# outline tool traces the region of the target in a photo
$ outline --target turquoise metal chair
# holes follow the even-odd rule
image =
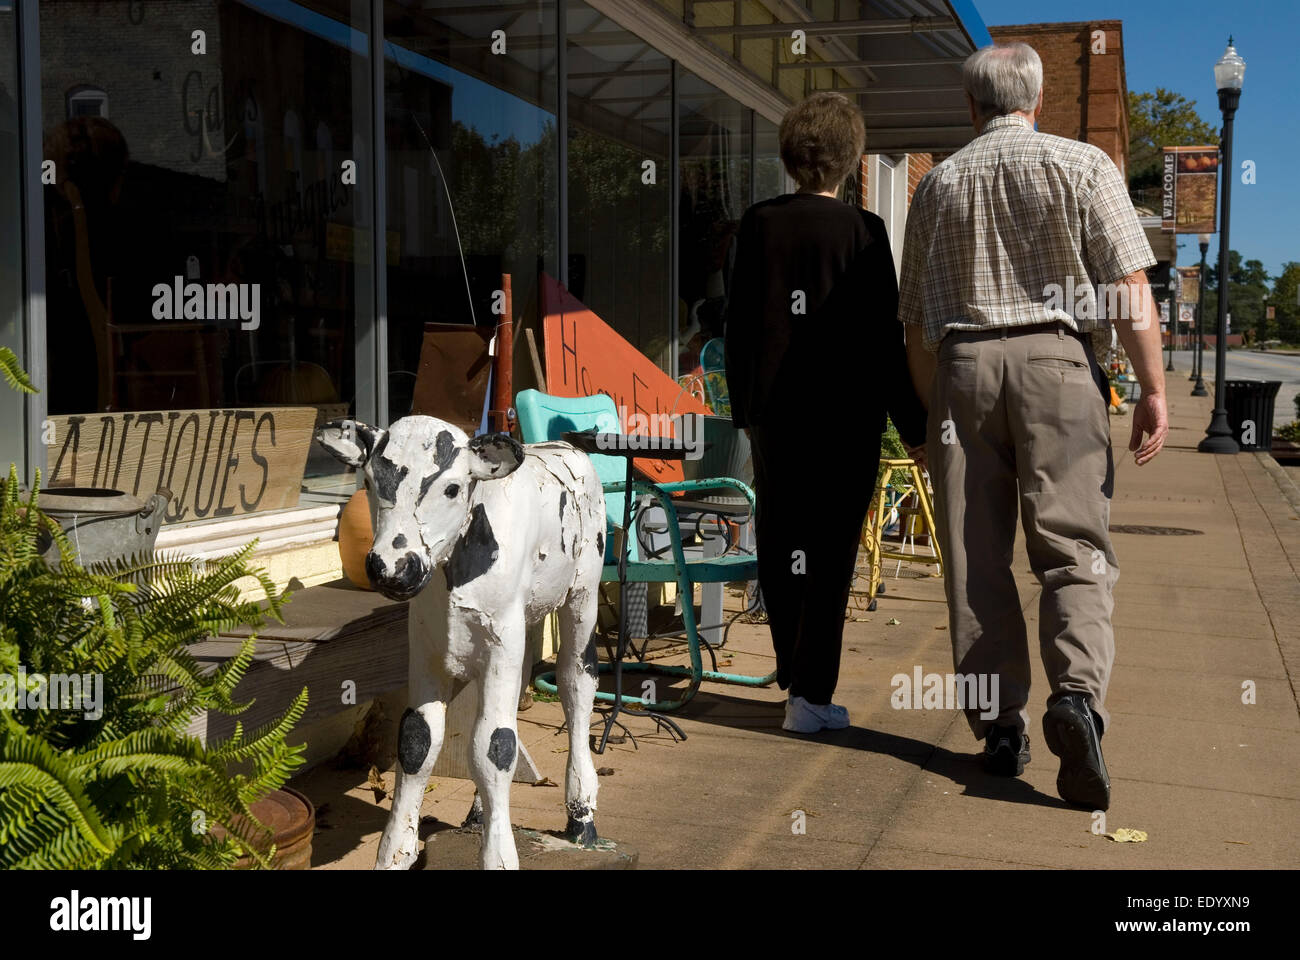
[[[700,640],[692,599],[694,585],[757,580],[757,558],[751,554],[731,553],[705,558],[686,558],[677,511],[670,494],[679,492],[693,494],[724,490],[739,491],[753,512],[755,495],[746,484],[733,478],[721,477],[659,484],[643,481],[633,481],[633,494],[648,496],[663,512],[671,546],[670,557],[639,559],[634,531],[626,534],[630,548],[626,571],[627,583],[675,583],[679,593],[690,662],[689,667],[640,662],[621,664],[625,672],[653,673],[689,679],[687,688],[679,699],[654,699],[598,692],[596,697],[605,702],[617,702],[651,713],[675,710],[691,700],[704,680],[762,688],[773,683],[776,672],[761,677],[726,673],[702,668]],[[612,399],[603,395],[580,398],[559,398],[528,389],[517,396],[515,403],[524,443],[561,439],[567,431],[623,432]],[[612,527],[622,526],[622,496],[627,489],[625,460],[593,453],[591,458],[605,490],[607,516]],[[602,582],[619,582],[618,556],[611,556],[612,547],[608,545]],[[551,695],[557,693],[554,672],[547,672],[535,679],[536,688]],[[600,664],[602,673],[612,670],[612,664]],[[615,537],[605,538],[612,545]]]

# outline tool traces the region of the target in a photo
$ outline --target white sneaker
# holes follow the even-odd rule
[[[847,728],[850,724],[848,713],[844,707],[835,704],[813,705],[802,697],[792,696],[787,701],[783,729],[791,732],[814,733],[824,729],[837,730]]]

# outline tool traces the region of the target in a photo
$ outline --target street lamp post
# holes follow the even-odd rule
[[[1208,392],[1204,383],[1202,370],[1203,350],[1203,309],[1206,271],[1206,258],[1210,241],[1210,234],[1201,234],[1198,238],[1201,257],[1198,281],[1198,298],[1195,321],[1196,337],[1194,360],[1194,375],[1196,382],[1191,395],[1199,397],[1207,396]]]
[[[1169,295],[1167,302],[1169,306],[1169,361],[1165,365],[1165,372],[1168,373],[1174,370],[1174,337],[1178,329],[1178,299],[1176,291],[1178,290],[1178,267],[1169,267],[1169,284],[1165,285]],[[1175,247],[1175,258],[1177,258],[1177,247]]]
[[[1225,400],[1226,348],[1228,301],[1230,202],[1233,175],[1232,158],[1233,119],[1239,104],[1246,63],[1236,52],[1230,36],[1227,49],[1214,68],[1219,103],[1223,118],[1221,180],[1222,187],[1218,279],[1219,285],[1217,311],[1215,393],[1212,419],[1197,449],[1202,452],[1238,454],[1240,448],[1228,422]]]

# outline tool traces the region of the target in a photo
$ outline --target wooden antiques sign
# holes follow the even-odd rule
[[[165,522],[181,522],[250,513],[296,506],[317,413],[316,407],[269,407],[265,408],[101,413],[50,417],[53,435],[47,438],[47,486],[110,488],[144,498],[164,487],[173,494],[165,515]]]
[[[547,392],[559,397],[581,397],[604,393],[613,399],[626,433],[656,436],[677,436],[671,416],[706,415],[712,412],[551,277],[544,274],[541,279]],[[634,461],[635,467],[654,482],[681,481],[684,477],[680,461],[639,458]]]

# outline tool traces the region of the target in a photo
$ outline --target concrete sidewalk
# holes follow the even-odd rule
[[[1189,535],[1114,534],[1121,569],[1115,614],[1118,654],[1108,700],[1113,722],[1103,741],[1114,793],[1104,827],[1147,830],[1146,843],[1118,843],[1092,833],[1092,813],[1066,806],[1054,792],[1058,762],[1046,748],[1039,727],[1048,690],[1035,649],[1039,590],[1018,542],[1015,568],[1029,630],[1035,671],[1030,734],[1034,759],[1020,780],[985,776],[968,726],[955,711],[892,709],[890,678],[899,673],[949,673],[952,667],[941,581],[920,564],[888,580],[877,611],[848,624],[838,700],[850,709],[853,727],[808,738],[782,732],[782,693],[708,684],[678,718],[690,739],[675,744],[641,717],[628,720],[640,744],[614,744],[595,762],[613,773],[602,778],[597,823],[600,833],[639,851],[641,868],[1293,867],[1300,863],[1300,517],[1300,493],[1269,458],[1254,453],[1219,458],[1194,452],[1211,412],[1209,402],[1186,397],[1185,374],[1172,374],[1170,443],[1155,462],[1139,469],[1125,451],[1130,420],[1112,417],[1118,465],[1112,524],[1193,529]],[[376,804],[358,772],[317,768],[295,783],[325,809],[315,841],[317,867],[370,867],[389,801]],[[520,736],[549,780],[562,785],[565,759],[559,704],[540,702],[520,716]],[[512,797],[514,823],[543,831],[564,827],[562,788],[515,786]],[[737,624],[722,659],[733,672],[762,673],[772,668],[767,627]],[[423,814],[457,824],[467,812],[474,788],[466,781],[437,780],[426,798]],[[797,810],[805,813],[806,834],[791,831]],[[1256,703],[1242,703],[1245,682],[1253,683]]]

